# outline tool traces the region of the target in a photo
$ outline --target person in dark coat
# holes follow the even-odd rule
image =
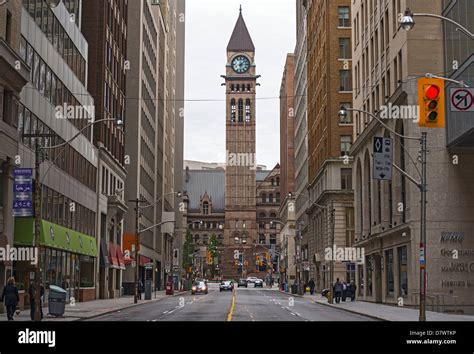
[[[30,302],[30,316],[32,321],[36,320],[35,319],[36,301],[35,297],[36,295],[35,287],[35,283],[36,282],[32,281],[29,286],[28,291]],[[45,296],[44,295],[44,289],[43,285],[40,285],[41,292],[40,295],[40,307],[41,319],[43,319],[43,313],[41,297]]]
[[[7,285],[3,289],[1,298],[1,302],[4,302],[7,310],[7,315],[8,321],[13,321],[13,317],[17,307],[18,302],[20,301],[19,296],[18,290],[15,284],[15,279],[11,276],[7,281]]]
[[[356,290],[357,286],[356,286],[354,281],[350,281],[352,282],[349,285],[349,287],[351,292],[350,297],[351,295],[351,301],[355,301],[356,294]]]
[[[314,293],[315,287],[315,283],[312,277],[311,279],[308,283],[308,287],[309,285],[311,295],[315,294]]]
[[[342,297],[343,289],[343,285],[340,281],[338,277],[337,280],[333,287],[335,300],[336,300],[336,303],[340,303],[341,297]]]

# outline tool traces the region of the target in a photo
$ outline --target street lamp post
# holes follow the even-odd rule
[[[461,32],[472,39],[474,39],[474,33],[472,33],[466,28],[457,22],[447,17],[439,15],[427,13],[414,13],[408,8],[407,8],[400,22],[403,28],[407,31],[412,30],[415,25],[414,17],[428,17],[440,19],[444,21],[448,22],[457,26],[456,30]]]
[[[134,303],[138,303],[138,290],[139,268],[139,256],[140,234],[144,232],[167,223],[172,222],[170,221],[162,222],[152,226],[140,231],[139,228],[139,224],[140,210],[148,208],[157,205],[161,201],[163,197],[176,194],[178,198],[182,197],[180,192],[171,192],[165,194],[161,196],[154,202],[144,206],[139,205],[147,201],[137,198],[134,200],[128,200],[135,203],[135,232],[136,236],[135,253],[135,264],[136,268],[135,275],[135,286]]]
[[[426,281],[426,211],[427,171],[427,132],[421,132],[421,138],[415,137],[410,137],[399,134],[392,129],[379,118],[372,113],[362,110],[351,108],[347,108],[342,106],[339,112],[340,119],[347,116],[347,111],[354,111],[367,114],[376,120],[389,131],[399,137],[410,140],[416,140],[420,142],[421,147],[420,151],[421,155],[421,170],[420,181],[418,181],[394,163],[392,162],[393,167],[411,181],[419,189],[421,194],[420,217],[420,258],[419,262],[420,268],[420,296],[419,321],[426,321],[426,290],[427,286]]]
[[[123,121],[111,118],[91,122],[84,127],[69,140],[61,144],[55,146],[43,147],[39,146],[39,138],[52,138],[58,136],[55,134],[48,134],[40,133],[38,128],[34,134],[23,134],[22,138],[35,138],[35,150],[34,148],[35,159],[34,204],[35,205],[34,212],[34,232],[33,247],[39,248],[40,244],[41,214],[41,179],[40,174],[41,158],[40,154],[42,150],[51,150],[67,146],[69,144],[79,136],[87,129],[95,124],[107,121],[114,121],[118,127],[123,127]],[[41,267],[41,263],[39,259],[35,268],[35,297],[34,301],[35,305],[34,321],[41,321],[41,283],[40,279]]]

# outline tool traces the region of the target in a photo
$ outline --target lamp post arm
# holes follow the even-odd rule
[[[458,84],[464,87],[465,88],[469,88],[470,86],[465,83],[466,82],[455,80],[456,79],[447,78],[439,76],[436,75],[431,73],[427,73],[425,76],[425,77],[430,78],[434,78],[439,79],[450,82]]]
[[[160,223],[159,223],[142,230],[139,230],[139,234],[143,233],[154,228],[162,225],[166,223],[174,223],[174,221],[165,221]]]
[[[41,183],[43,183],[46,176],[51,168],[56,162],[62,154],[66,149],[67,146],[80,135],[83,131],[87,129],[93,125],[100,122],[111,121],[116,121],[115,119],[107,118],[109,119],[104,119],[92,122],[83,128],[68,141],[59,145],[50,147],[40,147],[40,149],[49,150],[50,150],[62,147],[62,148],[58,153],[43,175],[42,180],[41,178]]]
[[[457,22],[449,18],[439,15],[432,14],[426,13],[414,13],[413,16],[424,17],[430,17],[440,19],[449,22],[454,25],[457,26],[456,30],[461,32],[468,36],[472,39],[474,39],[474,34],[472,33],[466,28]]]
[[[402,174],[412,182],[421,190],[421,183],[414,178],[394,163],[392,163],[392,166],[398,171]]]
[[[171,193],[167,193],[159,197],[158,200],[150,204],[144,206],[140,206],[140,209],[145,209],[158,204],[163,198],[169,195],[177,194],[179,192],[169,192]]]
[[[344,107],[345,110],[350,111],[358,112],[362,113],[367,114],[376,120],[383,126],[392,133],[397,136],[404,139],[421,141],[422,140],[418,137],[414,137],[406,136],[400,134],[396,132],[386,124],[378,117],[370,112],[358,109]]]

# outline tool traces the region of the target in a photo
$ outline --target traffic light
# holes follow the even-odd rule
[[[268,253],[266,253],[266,257],[267,263],[270,263],[270,254]]]
[[[445,95],[444,80],[431,78],[422,78],[418,80],[418,102],[420,109],[419,126],[429,128],[444,128],[445,124]]]
[[[209,250],[207,253],[207,262],[209,265],[213,263],[212,260],[212,254]]]

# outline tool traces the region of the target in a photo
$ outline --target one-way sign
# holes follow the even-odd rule
[[[374,137],[373,148],[373,179],[380,180],[392,180],[393,145],[393,140],[390,138]]]

